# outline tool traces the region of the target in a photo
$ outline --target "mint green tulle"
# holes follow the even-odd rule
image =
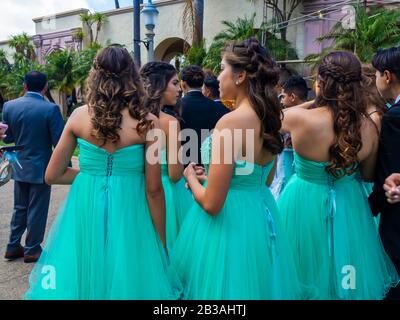
[[[185,179],[183,178],[176,183],[172,182],[169,177],[166,150],[165,148],[161,150],[161,158],[162,180],[164,190],[166,206],[166,243],[168,251],[172,249],[179,233],[180,228],[187,213],[190,209],[194,202],[190,191],[185,188]]]
[[[355,174],[336,180],[325,171],[326,163],[319,163],[304,159],[295,153],[296,174],[292,177],[279,199],[278,204],[286,231],[295,256],[295,260],[301,282],[307,289],[306,294],[309,299],[382,299],[390,288],[398,283],[399,279],[395,268],[390,259],[385,252],[379,236],[377,228],[368,204],[365,191]]]
[[[300,298],[300,288],[292,255],[285,235],[282,231],[276,204],[266,184],[266,180],[272,167],[272,163],[264,167],[246,162],[237,162],[226,200],[222,209],[216,216],[208,215],[196,202],[188,213],[181,228],[179,235],[171,252],[171,263],[175,268],[184,285],[185,297],[189,299],[295,299]],[[211,138],[207,138],[202,147],[202,159],[208,171],[208,161],[210,156]],[[242,176],[237,170],[243,169],[247,166],[253,166],[253,171]]]
[[[80,151],[80,172],[71,187],[69,194],[50,231],[41,257],[30,275],[30,288],[24,297],[27,299],[177,299],[181,297],[182,287],[176,274],[170,266],[162,244],[153,225],[145,194],[144,157],[144,145],[134,145],[119,150],[112,154],[79,138]],[[54,276],[54,284],[50,276],[52,271]]]

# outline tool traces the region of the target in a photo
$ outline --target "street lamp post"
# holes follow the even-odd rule
[[[155,37],[154,29],[156,25],[156,23],[157,17],[159,13],[158,11],[152,2],[152,0],[148,0],[141,12],[143,16],[146,29],[146,41],[144,41],[145,44],[148,52],[148,56],[147,61],[148,62],[154,61],[154,35]]]

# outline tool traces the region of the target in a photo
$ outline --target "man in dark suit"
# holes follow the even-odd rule
[[[14,211],[11,223],[11,232],[5,255],[6,259],[13,260],[23,256],[26,263],[38,261],[41,251],[41,244],[44,237],[49,205],[51,188],[44,181],[44,174],[52,153],[52,149],[58,142],[64,127],[64,121],[58,106],[44,100],[44,94],[47,89],[47,76],[34,70],[25,76],[24,82],[25,96],[5,103],[3,109],[3,122],[9,126],[3,139],[7,143],[14,143],[19,146],[23,146],[23,150],[18,152],[19,161],[22,167],[14,166],[12,177],[15,181],[14,188]],[[20,245],[21,238],[26,229],[27,231],[25,249]]]
[[[383,187],[386,178],[393,173],[400,172],[400,47],[380,51],[374,56],[372,64],[376,70],[376,81],[377,87],[383,98],[396,101],[382,118],[382,125],[373,192],[369,198],[371,208],[374,215],[381,214],[379,230],[382,241],[386,251],[392,260],[399,274],[400,274],[400,203],[392,204],[387,201]],[[388,299],[400,299],[400,286],[395,287],[390,290],[387,296]]]
[[[181,73],[181,86],[185,96],[182,98],[181,103],[182,130],[187,129],[193,129],[197,136],[197,146],[190,145],[189,154],[185,155],[189,157],[184,162],[185,165],[190,162],[201,163],[200,149],[202,141],[207,137],[202,135],[202,129],[212,130],[220,118],[230,111],[221,104],[205,97],[202,93],[202,88],[205,76],[203,70],[197,66],[184,67]],[[190,152],[197,149],[197,154]],[[187,139],[183,144],[183,145],[189,141]]]

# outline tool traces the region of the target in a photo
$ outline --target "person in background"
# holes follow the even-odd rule
[[[294,172],[294,157],[290,134],[284,134],[284,150],[277,158],[275,176],[270,188],[275,199],[278,200],[281,193],[287,184]],[[279,96],[281,104],[284,109],[303,104],[307,101],[308,91],[308,87],[306,81],[300,76],[295,75],[288,78],[286,82],[282,86],[282,90],[280,96]]]
[[[380,213],[380,220],[379,229],[381,238],[386,251],[392,260],[398,272],[400,273],[400,203],[388,203],[383,186],[386,178],[392,174],[400,171],[400,62],[400,47],[394,47],[389,49],[381,50],[373,57],[372,64],[376,71],[376,86],[382,97],[386,100],[391,100],[396,101],[390,107],[388,111],[382,116],[382,126],[380,136],[380,143],[377,158],[373,191],[369,198],[370,205],[373,213],[375,216]],[[400,299],[400,286],[395,286],[387,295],[387,299]]]
[[[308,93],[309,90],[306,81],[300,76],[294,75],[296,76],[292,76],[283,84],[280,98],[282,99],[280,101],[283,107],[283,108],[287,108],[302,104],[307,101]]]
[[[202,88],[205,76],[203,71],[200,67],[192,65],[184,68],[181,73],[181,85],[184,95],[181,101],[182,115],[182,129],[191,129],[196,132],[197,140],[197,145],[194,145],[189,148],[189,153],[184,156],[184,164],[186,165],[190,162],[201,163],[200,154],[200,150],[201,144],[206,137],[202,137],[201,133],[202,129],[212,130],[220,118],[230,111],[227,108],[204,96],[202,92]],[[189,141],[187,140],[182,144],[184,145]],[[197,155],[191,151],[196,150]]]
[[[22,167],[14,166],[12,177],[14,181],[14,211],[11,223],[11,232],[5,255],[5,259],[12,260],[23,257],[25,263],[36,262],[39,258],[42,250],[41,245],[44,237],[49,205],[51,190],[50,186],[45,183],[44,177],[45,171],[51,157],[53,148],[57,145],[64,127],[64,121],[58,106],[45,100],[44,95],[47,90],[47,75],[36,71],[32,71],[25,75],[24,84],[25,96],[5,103],[3,110],[3,122],[9,126],[5,133],[4,142],[23,146],[23,150],[19,151],[19,161]],[[22,236],[27,229],[27,233],[24,249],[20,244]]]

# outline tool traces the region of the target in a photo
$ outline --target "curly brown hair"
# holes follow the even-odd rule
[[[282,152],[284,146],[282,137],[280,133],[282,119],[283,115],[282,111],[275,88],[279,79],[279,69],[274,61],[269,54],[266,48],[262,46],[256,38],[251,38],[243,41],[235,41],[228,44],[223,53],[223,57],[232,68],[234,73],[242,71],[246,71],[247,77],[247,92],[252,106],[262,123],[261,133],[263,138],[263,147],[273,154],[278,154]]]
[[[162,97],[167,88],[170,81],[178,72],[175,67],[168,63],[159,61],[160,62],[150,62],[146,64],[142,67],[140,71],[140,75],[144,84],[147,93],[147,97],[145,100],[145,105],[151,112],[159,117],[160,111],[163,106],[160,105]]]
[[[362,84],[363,80],[361,64],[359,60],[353,53],[346,51],[339,51],[330,53],[324,57],[318,69],[318,83],[320,87],[320,92],[316,99],[316,106],[327,106],[333,115],[335,139],[329,150],[330,156],[330,164],[325,168],[328,172],[337,178],[352,174],[358,169],[359,160],[358,154],[362,147],[361,128],[363,120],[369,117],[367,113],[367,105],[363,95]]]
[[[108,141],[115,143],[119,141],[120,136],[118,131],[121,129],[122,115],[121,111],[128,107],[130,116],[139,121],[136,127],[137,133],[143,136],[153,127],[152,121],[147,119],[149,113],[148,109],[144,107],[144,99],[146,94],[139,76],[137,69],[131,56],[125,48],[116,46],[110,46],[101,50],[96,56],[89,74],[88,81],[88,90],[86,98],[88,107],[91,114],[92,131],[92,135],[98,139],[103,141],[103,145]]]
[[[362,85],[367,98],[368,106],[374,107],[381,117],[383,114],[387,112],[386,102],[385,101],[380,94],[376,86],[376,69],[372,65],[364,64],[362,67],[362,72],[364,76]]]

